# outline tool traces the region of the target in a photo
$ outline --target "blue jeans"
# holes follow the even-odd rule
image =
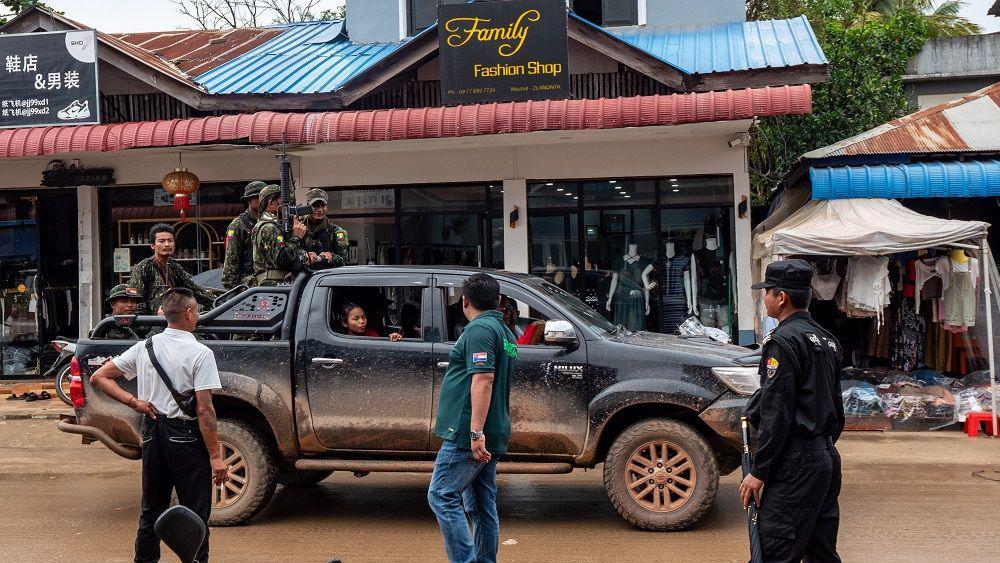
[[[474,459],[470,450],[458,447],[454,441],[445,440],[438,453],[428,493],[428,502],[439,523],[449,561],[453,563],[495,563],[499,541],[499,519],[496,507],[496,458],[487,464],[481,464]],[[472,533],[469,528],[470,520],[472,524]]]

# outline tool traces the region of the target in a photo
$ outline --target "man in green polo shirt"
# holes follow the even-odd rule
[[[502,313],[497,310],[501,293],[498,282],[488,274],[478,273],[469,277],[462,286],[462,311],[469,321],[452,350],[440,393],[435,434],[444,440],[437,456],[428,494],[428,501],[439,522],[448,558],[450,562],[495,562],[499,542],[499,520],[496,508],[496,457],[506,453],[510,432],[509,399],[517,354],[516,339],[504,323]],[[468,521],[472,521],[473,531],[469,530]]]

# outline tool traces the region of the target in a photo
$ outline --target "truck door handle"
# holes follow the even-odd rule
[[[437,367],[443,369],[448,367],[449,366],[449,362],[438,362],[437,365]]]
[[[326,369],[330,369],[336,366],[344,364],[344,360],[339,358],[313,358],[310,362],[314,365],[318,365]]]

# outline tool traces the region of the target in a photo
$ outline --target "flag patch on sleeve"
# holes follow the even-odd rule
[[[488,354],[485,352],[474,352],[472,355],[472,361],[474,365],[485,365],[488,361]]]
[[[770,357],[767,361],[766,365],[766,369],[768,378],[773,378],[776,374],[779,366],[779,362],[774,357]]]

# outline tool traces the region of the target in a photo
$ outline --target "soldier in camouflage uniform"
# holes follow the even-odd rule
[[[347,231],[341,227],[330,222],[326,216],[328,200],[327,191],[320,189],[312,189],[307,192],[307,204],[312,207],[312,214],[299,218],[306,224],[307,230],[303,247],[307,254],[310,265],[310,269],[315,270],[344,266],[348,263],[349,241]]]
[[[251,242],[253,249],[254,278],[257,286],[273,286],[283,282],[290,281],[292,272],[298,270],[308,262],[308,257],[302,249],[302,240],[306,233],[306,226],[295,217],[292,232],[284,234],[277,214],[281,204],[281,190],[279,186],[272,184],[265,187],[260,194],[260,204],[263,211],[251,234]]]
[[[111,316],[133,315],[136,313],[138,292],[135,288],[129,287],[125,284],[118,284],[112,288],[108,297],[105,302],[111,309]],[[115,326],[107,331],[104,337],[108,339],[125,340],[137,340],[143,337],[138,335],[139,330],[133,328],[128,326]]]
[[[226,230],[225,249],[225,255],[221,279],[222,286],[228,290],[240,284],[250,284],[253,273],[253,253],[250,238],[252,230],[259,218],[260,207],[259,202],[260,191],[267,185],[264,181],[254,181],[247,184],[241,200],[247,205],[247,209],[237,217],[233,219]]]
[[[149,230],[149,241],[154,256],[142,260],[134,266],[127,285],[136,289],[139,301],[138,314],[154,315],[161,304],[163,294],[168,288],[183,287],[192,290],[198,302],[207,309],[211,308],[214,296],[195,284],[183,267],[171,258],[174,252],[174,228],[164,223],[158,223]]]

